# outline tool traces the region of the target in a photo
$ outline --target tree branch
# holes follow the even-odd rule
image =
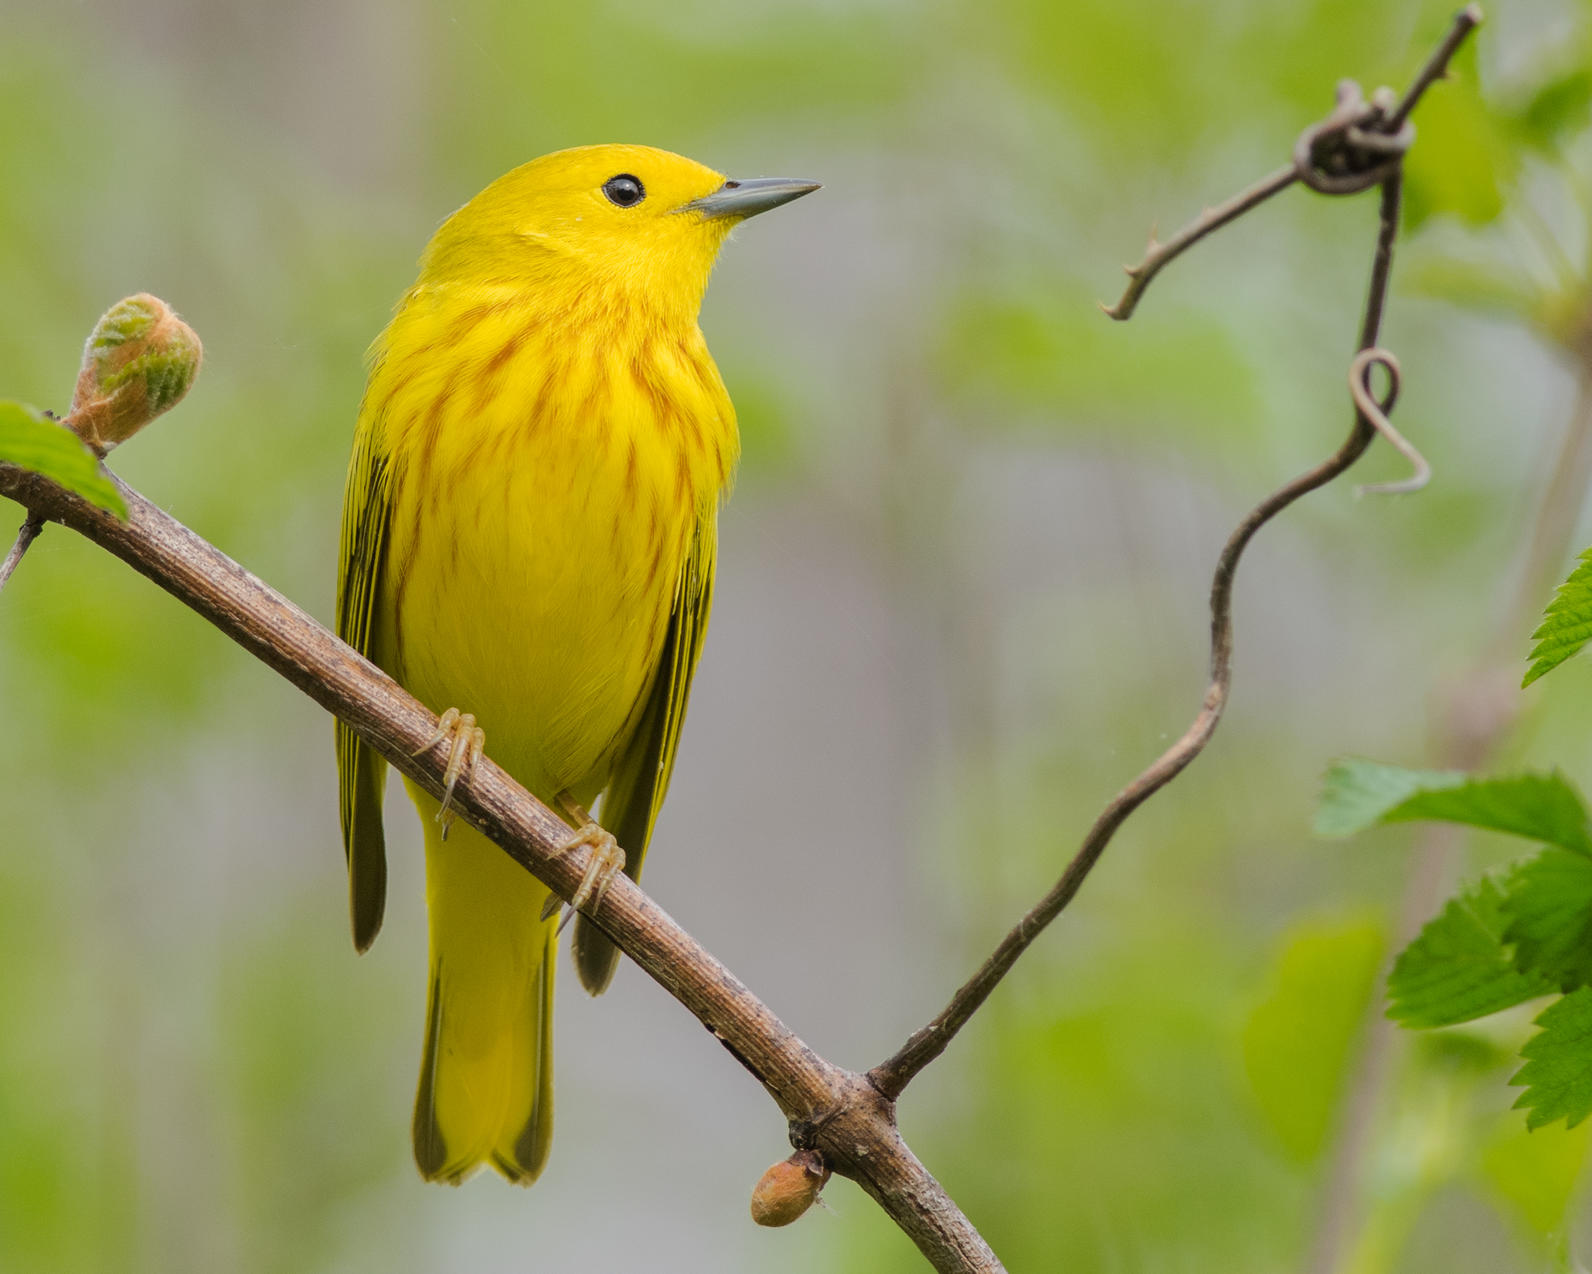
[[[588,914],[658,983],[696,1016],[761,1083],[784,1114],[833,1169],[859,1182],[938,1269],[949,1274],[996,1274],[1003,1268],[987,1244],[898,1135],[892,1106],[861,1077],[820,1058],[741,982],[631,881],[619,874]],[[436,717],[390,678],[290,601],[120,482],[129,516],[123,523],[39,475],[0,461],[0,493],[38,515],[76,530],[146,576],[354,728],[398,770],[440,799],[447,747],[426,745],[436,737]],[[590,853],[584,846],[560,853],[568,825],[485,757],[454,788],[453,808],[566,900],[578,889]]]

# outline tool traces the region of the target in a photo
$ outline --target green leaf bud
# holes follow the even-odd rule
[[[203,348],[197,335],[165,302],[149,294],[139,294],[115,303],[100,319],[87,340],[72,406],[65,423],[101,454],[129,438],[150,421],[176,404],[187,392],[199,370]]]

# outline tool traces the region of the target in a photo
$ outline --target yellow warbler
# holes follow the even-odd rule
[[[636,877],[667,783],[708,616],[715,565],[717,511],[739,452],[734,412],[698,325],[698,310],[717,251],[736,222],[817,188],[776,178],[736,182],[683,157],[643,146],[579,147],[534,160],[499,179],[445,221],[426,248],[419,276],[374,347],[346,485],[338,600],[339,634],[442,715],[451,778],[467,768],[488,738],[494,759],[541,799],[562,811],[601,866],[583,889],[589,898],[619,865]],[[551,1137],[551,1013],[556,936],[545,887],[467,825],[449,834],[446,807],[410,785],[424,822],[431,961],[424,1052],[413,1124],[415,1158],[425,1178],[456,1183],[486,1162],[511,1181],[530,1183],[545,1164]],[[336,751],[355,947],[363,951],[377,935],[384,909],[383,760],[339,723]],[[572,939],[580,980],[595,995],[612,979],[618,951],[582,917]],[[584,812],[601,793],[601,828]]]

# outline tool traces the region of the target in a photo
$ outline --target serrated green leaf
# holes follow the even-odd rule
[[[1290,1155],[1304,1162],[1317,1158],[1328,1142],[1347,1069],[1373,990],[1385,943],[1382,923],[1376,917],[1360,915],[1332,920],[1304,922],[1292,929],[1276,959],[1266,996],[1249,1017],[1243,1036],[1244,1061],[1253,1095],[1269,1127]]]
[[[102,469],[96,456],[77,436],[65,427],[46,418],[36,410],[16,402],[0,401],[0,459],[49,478],[99,507],[124,520],[127,515],[126,507],[116,487]]]
[[[1514,963],[1521,972],[1538,974],[1565,992],[1592,982],[1592,860],[1558,849],[1549,849],[1517,866],[1511,874],[1503,909],[1507,919],[1503,940],[1514,947]]]
[[[1429,820],[1454,822],[1537,840],[1592,858],[1592,841],[1585,804],[1575,786],[1562,774],[1555,771],[1544,774],[1530,773],[1471,780],[1461,785],[1422,790],[1384,815],[1383,822]]]
[[[1592,841],[1585,804],[1572,783],[1559,772],[1472,779],[1458,772],[1415,771],[1356,758],[1333,763],[1326,777],[1314,824],[1318,835],[1342,837],[1382,824],[1423,820],[1448,821],[1503,832],[1554,845],[1592,857]]]
[[[1512,876],[1502,883],[1488,875],[1461,890],[1397,957],[1388,981],[1389,1017],[1407,1027],[1418,1029],[1448,1026],[1486,1016],[1559,988],[1543,975],[1519,971],[1504,936],[1511,918],[1504,905]]]
[[[1389,812],[1420,792],[1462,786],[1468,777],[1461,772],[1416,771],[1357,758],[1348,758],[1333,763],[1325,776],[1314,823],[1316,834],[1329,837],[1347,837],[1383,822]]]
[[[1527,1109],[1527,1126],[1534,1129],[1564,1119],[1571,1129],[1592,1114],[1592,987],[1583,987],[1553,1003],[1535,1021],[1540,1030],[1521,1050],[1527,1063],[1509,1082],[1527,1089],[1514,1104],[1516,1109]]]
[[[1531,636],[1536,643],[1529,656],[1531,662],[1521,685],[1528,685],[1580,651],[1592,637],[1592,547],[1580,554],[1579,564],[1556,592],[1545,612],[1543,621]]]

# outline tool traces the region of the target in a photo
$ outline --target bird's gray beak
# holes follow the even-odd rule
[[[820,188],[819,183],[781,178],[758,178],[743,180],[728,180],[716,191],[683,205],[679,212],[698,211],[705,218],[722,218],[745,219],[789,202]]]

